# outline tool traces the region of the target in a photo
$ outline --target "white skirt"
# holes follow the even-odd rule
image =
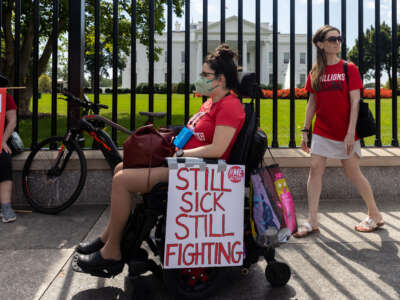
[[[348,155],[345,153],[344,142],[332,140],[313,133],[311,144],[311,154],[315,154],[321,156],[329,158],[338,159],[348,159],[352,157],[354,153],[358,155],[359,158],[361,158],[361,149],[360,140],[355,141],[353,149],[353,152]]]

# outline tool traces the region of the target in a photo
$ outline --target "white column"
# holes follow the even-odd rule
[[[200,72],[201,74],[202,68],[203,59],[202,56],[202,42],[198,42],[197,45],[197,49],[196,64],[196,68],[195,77],[193,78],[192,79],[193,82],[197,80],[199,77]]]
[[[261,41],[260,50],[260,61],[261,65],[260,68],[260,81],[261,83],[265,83],[266,71],[266,59],[265,59],[267,56],[265,52],[266,50],[265,44],[262,42]]]
[[[130,84],[131,78],[131,57],[129,54],[127,61],[126,67],[125,68],[122,72],[122,88],[131,88]]]
[[[243,67],[243,72],[247,72],[247,42],[245,41],[243,41],[243,55],[242,60],[243,64],[242,69]]]

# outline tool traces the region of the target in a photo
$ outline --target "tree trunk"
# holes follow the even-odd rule
[[[25,84],[26,87],[20,95],[20,100],[18,109],[18,113],[20,117],[27,117],[31,115],[30,108],[30,99],[32,98],[33,92],[32,86],[32,82],[30,81]]]
[[[391,67],[386,65],[386,68],[385,69],[388,75],[389,85],[389,89],[392,89],[392,80],[391,71]]]
[[[30,110],[30,101],[32,97],[33,93],[33,79],[30,73],[31,68],[25,68],[23,73],[21,74],[21,78],[25,78],[24,83],[26,87],[20,95],[20,99],[18,111],[20,116],[27,116],[31,115]],[[49,37],[48,41],[38,62],[38,77],[45,72],[48,63],[51,55],[52,54],[53,42],[51,37]],[[21,57],[21,66],[28,66],[30,58],[32,54],[32,50],[28,51],[25,51],[23,57]],[[63,28],[65,25],[65,21],[61,20],[59,24],[59,28]],[[32,49],[32,47],[29,48]]]
[[[14,76],[14,40],[11,27],[12,21],[12,8],[10,0],[8,4],[3,10],[3,27],[4,31],[5,49],[6,55],[5,53],[5,58],[4,63],[2,67],[2,72],[12,83]]]

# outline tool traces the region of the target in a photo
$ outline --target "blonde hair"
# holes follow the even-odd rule
[[[312,39],[313,43],[317,49],[317,61],[313,66],[311,72],[311,83],[313,91],[319,91],[320,79],[324,72],[327,63],[326,54],[324,50],[318,47],[317,42],[323,42],[328,32],[333,31],[337,31],[340,35],[340,30],[332,26],[328,25],[324,25],[315,32]]]

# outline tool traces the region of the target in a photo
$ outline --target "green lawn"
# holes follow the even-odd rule
[[[280,147],[287,147],[289,143],[290,125],[289,110],[290,112],[290,103],[288,99],[281,99],[278,103],[278,139]],[[391,99],[381,99],[381,136],[383,145],[390,145],[392,138],[391,105],[392,107]],[[268,135],[270,142],[272,139],[272,99],[261,99],[261,127]],[[118,121],[121,125],[129,128],[130,120],[130,94],[120,94],[118,97],[118,103],[117,107],[118,115]],[[177,125],[182,125],[184,121],[184,95],[180,94],[174,94],[172,104],[172,124]],[[295,109],[296,145],[299,145],[301,136],[300,131],[303,125],[306,105],[306,100],[296,100]],[[63,135],[66,130],[66,120],[67,106],[65,101],[58,100],[57,135]],[[20,131],[22,139],[27,147],[31,144],[32,127],[31,119],[26,120],[20,120]],[[39,141],[50,136],[50,117],[43,117],[39,119]],[[51,113],[51,94],[43,94],[39,102],[39,113]],[[166,95],[162,94],[154,94],[154,111],[166,111]],[[136,100],[136,112],[143,111],[148,111],[148,95],[144,94],[138,94]],[[110,106],[108,110],[103,110],[101,114],[108,118],[111,118],[112,104],[112,95],[108,94],[100,95],[100,103]],[[190,115],[197,112],[202,102],[201,98],[190,97]],[[128,135],[119,132],[118,137],[118,144],[121,145]],[[136,126],[140,126],[144,124],[145,119],[137,114],[136,119]],[[368,100],[372,112],[375,113],[375,100]],[[373,145],[375,137],[365,139],[366,145]],[[165,124],[166,120],[156,121],[156,124],[161,125]],[[398,103],[398,116],[400,116],[400,106]],[[93,95],[89,95],[89,99],[93,100]],[[399,103],[400,97],[397,98]],[[110,133],[110,129],[106,130]]]

